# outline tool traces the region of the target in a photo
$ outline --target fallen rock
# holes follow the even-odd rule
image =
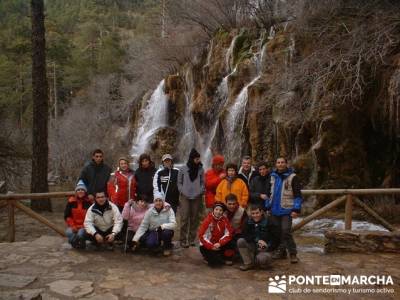
[[[4,273],[0,273],[0,286],[5,287],[11,287],[22,288],[28,285],[33,282],[36,278],[37,277],[31,276],[26,276],[14,274]]]
[[[61,295],[78,298],[81,297],[85,296],[93,292],[93,282],[89,281],[71,280],[59,280],[53,282],[49,284],[50,290]]]
[[[325,252],[381,252],[400,253],[400,232],[365,231],[335,230],[330,230],[325,233],[326,242],[325,247]]]

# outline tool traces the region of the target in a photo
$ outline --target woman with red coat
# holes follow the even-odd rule
[[[208,170],[205,175],[205,186],[206,190],[205,197],[205,205],[208,209],[212,210],[215,200],[216,190],[219,184],[226,176],[224,168],[224,157],[220,155],[215,155],[212,160],[212,168]]]
[[[81,179],[77,184],[75,190],[75,196],[71,196],[68,200],[64,213],[64,217],[67,227],[66,232],[65,232],[69,242],[73,248],[83,249],[87,246],[85,241],[87,237],[86,232],[83,225],[85,218],[87,209],[93,204],[89,199],[87,193],[87,189],[83,181]]]
[[[121,213],[126,202],[130,200],[135,200],[136,188],[136,182],[135,178],[134,173],[129,167],[129,161],[126,157],[121,157],[118,162],[118,168],[111,176],[107,186],[108,194],[111,201],[119,208]]]
[[[225,210],[225,205],[218,202],[214,204],[213,211],[209,213],[200,226],[198,233],[200,244],[200,251],[209,266],[216,266],[224,264],[226,260],[230,261],[230,259],[224,256],[227,244],[232,240],[233,230],[227,218],[223,214]]]

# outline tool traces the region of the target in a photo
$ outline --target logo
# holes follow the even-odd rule
[[[279,294],[282,293],[286,293],[287,286],[286,277],[285,275],[280,276],[278,275],[274,276],[276,277],[270,277],[269,279],[268,288],[268,292],[271,293]]]

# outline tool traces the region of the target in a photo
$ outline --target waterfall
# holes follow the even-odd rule
[[[236,98],[232,107],[228,111],[225,122],[224,126],[225,148],[225,155],[228,161],[232,161],[234,162],[239,160],[241,155],[241,148],[243,140],[243,129],[245,118],[245,110],[248,99],[248,88],[256,82],[260,77],[260,74],[244,87]]]
[[[167,125],[167,114],[168,104],[167,97],[164,91],[165,82],[162,80],[154,91],[147,103],[141,111],[140,114],[140,119],[139,119],[137,132],[131,149],[131,156],[136,157],[143,153],[147,150],[150,140],[157,130]]]
[[[227,51],[225,59],[226,69],[228,71],[229,71],[233,68],[232,63],[233,65],[233,60],[232,62],[233,56],[232,58],[233,51],[236,41],[239,36],[240,35],[236,35],[232,40],[230,45]]]
[[[197,133],[195,129],[193,117],[191,111],[191,100],[193,96],[194,88],[192,75],[190,67],[186,67],[185,76],[186,88],[184,93],[185,95],[185,108],[183,130],[181,139],[178,145],[178,152],[181,156],[179,161],[186,161],[189,154],[191,148],[197,146],[195,145],[196,141]]]

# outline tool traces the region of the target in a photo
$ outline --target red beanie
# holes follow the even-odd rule
[[[212,160],[212,165],[223,164],[224,164],[224,157],[221,155],[215,155]]]

